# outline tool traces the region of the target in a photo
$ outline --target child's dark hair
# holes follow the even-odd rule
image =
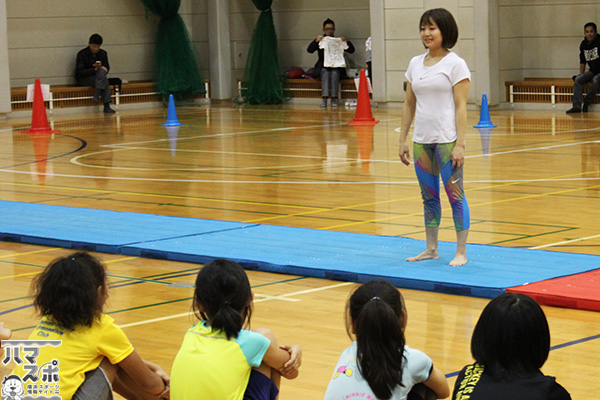
[[[106,273],[105,268],[99,260],[85,252],[77,252],[68,256],[55,259],[33,280],[32,287],[34,298],[34,305],[41,315],[51,317],[59,326],[72,330],[79,326],[86,326],[91,327],[95,319],[99,317],[102,311],[106,289]]]
[[[333,25],[335,28],[335,24],[334,21],[328,18],[323,22],[323,27],[324,29],[326,25],[329,24]]]
[[[589,22],[585,24],[584,29],[584,30],[588,28],[588,27],[592,27],[594,30],[594,32],[597,32],[597,25],[593,22]]]
[[[445,49],[449,49],[455,46],[458,39],[458,33],[459,33],[457,24],[454,18],[450,12],[443,8],[438,8],[434,9],[431,9],[425,12],[421,17],[419,24],[419,29],[434,22],[438,27],[442,35],[442,47]]]
[[[346,326],[348,334],[352,339],[351,333],[354,329],[357,343],[357,362],[359,370],[371,389],[378,399],[389,399],[395,387],[402,384],[402,367],[405,339],[403,331],[406,313],[403,299],[399,291],[390,283],[384,280],[373,280],[362,285],[351,294],[346,306]]]
[[[193,307],[200,320],[206,320],[212,329],[223,331],[229,339],[237,336],[246,323],[249,325],[252,312],[252,293],[248,278],[242,267],[236,262],[223,259],[216,259],[202,268],[199,272],[196,280]]]
[[[96,33],[94,34],[92,34],[89,39],[89,44],[93,44],[102,45],[103,41],[103,40],[102,36]]]
[[[514,293],[505,293],[492,300],[484,309],[475,327],[471,342],[471,349],[472,355],[476,362],[484,366],[485,370],[493,376],[510,378],[530,376],[538,372],[547,359],[550,347],[550,333],[546,317],[540,306],[532,299],[526,295]]]

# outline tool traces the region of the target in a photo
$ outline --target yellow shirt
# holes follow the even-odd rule
[[[190,329],[186,333],[181,347],[174,361],[171,371],[171,400],[242,400],[249,380],[251,368],[260,366],[262,359],[270,344],[270,340],[256,332],[245,330],[240,331],[237,338],[227,339],[224,333],[205,326],[205,322],[201,321]]]
[[[49,363],[58,359],[59,391],[58,395],[64,400],[71,399],[78,388],[84,381],[86,372],[96,369],[105,357],[113,364],[117,364],[122,361],[134,351],[133,347],[124,333],[114,322],[114,318],[102,313],[100,319],[95,321],[91,327],[78,327],[73,331],[69,331],[59,326],[50,318],[44,317],[29,336],[28,340],[61,340],[62,344],[58,347],[44,346],[39,348],[40,353],[36,360],[37,366],[41,368],[45,363]],[[22,364],[16,367],[12,373],[22,378],[29,372],[24,370]],[[27,385],[34,384],[30,380]],[[38,375],[42,376],[39,370]]]

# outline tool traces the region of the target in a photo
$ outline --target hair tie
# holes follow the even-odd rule
[[[378,300],[382,300],[379,298],[381,297],[375,296],[373,297],[368,301]]]

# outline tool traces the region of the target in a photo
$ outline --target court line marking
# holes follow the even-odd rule
[[[384,185],[417,184],[416,176],[413,180],[399,181],[297,181],[278,181],[277,178],[267,181],[251,180],[247,181],[241,180],[211,180],[189,179],[175,179],[120,177],[106,177],[90,175],[79,175],[48,173],[41,173],[29,171],[17,171],[0,169],[1,172],[16,174],[69,178],[117,180],[128,181],[172,182],[193,183],[215,183],[248,184],[288,184],[311,185],[335,184],[340,185]],[[480,183],[484,184],[507,183],[524,183],[547,182],[573,181],[584,180],[600,180],[600,177],[591,177],[589,178],[548,178],[526,179],[473,180],[465,180],[464,183]],[[11,185],[18,185],[20,184],[9,182],[0,182],[0,184]],[[156,197],[168,197],[168,195],[155,194]],[[600,172],[600,171],[591,171],[583,174],[591,174]],[[101,192],[103,191],[91,189],[88,191],[94,191]],[[102,193],[110,193],[112,191],[105,191]],[[114,191],[112,193],[125,193]],[[39,187],[39,185],[32,185],[31,186]],[[149,196],[154,196],[151,194],[145,194]],[[60,188],[58,185],[53,188]],[[289,206],[292,207],[302,207],[300,206]],[[43,187],[52,187],[46,185]],[[170,196],[176,198],[178,196]]]
[[[569,189],[545,193],[517,197],[481,203],[469,204],[469,208],[477,207],[486,205],[497,204],[521,200],[548,196],[590,189],[596,188],[600,188],[600,185],[597,186]],[[371,220],[350,223],[327,227],[319,228],[321,230],[328,230],[367,223],[386,221],[409,217],[409,216],[422,215],[422,212],[399,216],[388,217]],[[448,212],[451,208],[446,208],[441,211],[444,212]],[[473,191],[478,189],[474,187]]]
[[[246,201],[230,200],[207,198],[188,196],[184,196],[164,194],[151,193],[129,192],[113,190],[92,189],[73,187],[68,187],[45,185],[44,188],[56,189],[70,191],[74,191],[95,192],[99,194],[106,194],[129,195],[148,197],[154,197],[174,199],[194,200],[211,202],[228,203],[238,204],[259,205],[278,207],[309,209],[320,209],[323,207],[308,206],[288,204],[283,204],[259,202]],[[8,182],[0,182],[0,185],[6,185],[32,187],[39,189],[39,185],[31,184]]]
[[[336,211],[353,208],[386,204],[402,201],[420,199],[420,195],[415,195],[413,196],[377,202],[359,204],[337,207],[326,209],[314,210],[286,215],[274,216],[244,221],[246,223],[253,223],[277,219],[300,216],[317,213],[331,211]],[[329,230],[341,227],[365,223],[376,222],[397,218],[401,218],[420,215],[422,211],[414,213],[370,221],[356,222],[340,225],[321,228],[317,228],[320,230]],[[497,181],[488,186],[468,189],[465,192],[477,191],[515,185],[523,182],[508,182],[496,183]],[[576,173],[578,174],[562,175],[555,177],[564,180],[573,181],[578,179],[570,176],[578,176],[582,173]],[[450,208],[446,208],[441,210],[446,213]],[[578,178],[588,180],[590,178]],[[473,181],[465,181],[469,183]]]
[[[218,133],[178,138],[176,139],[179,141],[207,138],[216,138],[228,136],[233,136],[258,133],[266,133],[274,131],[278,131],[298,129],[308,129],[335,126],[344,126],[348,123],[334,123],[330,124],[320,124],[295,127],[288,127],[267,129],[247,131],[235,132]],[[170,138],[166,138],[162,139],[157,139],[142,141],[132,142],[117,144],[112,144],[102,145],[99,147],[121,147],[136,144],[170,142]]]
[[[46,249],[33,251],[22,253],[14,253],[0,256],[0,258],[6,258],[34,254],[48,252],[58,250],[63,250],[63,248],[58,248],[54,247],[52,248]]]
[[[159,151],[170,152],[171,148],[137,147],[127,147],[123,148],[123,144],[119,145],[106,145],[106,147],[114,147],[114,149],[85,154],[77,156],[71,159],[70,162],[76,165],[94,168],[123,170],[162,171],[207,171],[230,170],[251,170],[256,169],[267,170],[271,168],[283,169],[288,168],[302,168],[314,166],[320,166],[319,164],[279,166],[243,167],[227,167],[223,166],[202,168],[151,168],[129,167],[118,167],[88,164],[80,162],[79,159],[88,158],[98,154],[108,153],[112,151],[137,150]],[[401,160],[361,159],[356,158],[311,156],[268,153],[257,153],[226,151],[192,149],[182,149],[177,151],[181,152],[252,156],[263,157],[293,158],[327,160],[339,160],[340,164],[362,161],[368,161],[376,163],[399,164]],[[595,143],[600,143],[600,139],[599,140],[587,141],[519,149],[493,153],[484,153],[464,156],[469,159],[487,157],[526,152],[576,146]]]
[[[357,283],[353,282],[344,282],[342,283],[316,288],[289,293],[277,296],[270,296],[266,298],[258,299],[254,300],[254,303],[276,299],[294,296],[326,290],[332,289],[345,286],[354,285]],[[177,314],[151,319],[136,322],[132,323],[119,325],[121,328],[125,328],[143,325],[152,323],[159,322],[186,316],[193,315],[193,311],[189,311],[189,312]]]
[[[38,271],[36,272],[25,273],[13,275],[1,277],[0,276],[0,280],[19,277],[23,276],[34,275],[41,273]]]
[[[589,240],[591,239],[600,238],[600,234],[596,235],[578,238],[566,240],[566,241],[557,242],[548,244],[531,247],[528,249],[541,249],[549,247],[557,246],[565,244],[568,244],[576,242]]]
[[[500,133],[494,132],[493,136],[509,136],[520,135],[525,137],[535,135],[550,135],[563,134],[585,132],[596,131],[600,128],[596,127],[591,128],[587,128],[571,130],[554,131],[530,132],[527,131],[511,133]],[[478,137],[481,136],[481,132],[477,133],[473,132],[474,133],[467,133],[466,136],[474,136]],[[522,127],[522,129],[531,129],[531,127],[527,125],[523,124],[524,125],[514,125],[518,127]],[[401,133],[401,127],[399,127],[394,129],[395,132]],[[503,127],[499,130],[509,130],[510,126]],[[491,128],[477,128],[473,127],[473,130],[485,129],[487,130]],[[411,132],[409,129],[409,135]]]

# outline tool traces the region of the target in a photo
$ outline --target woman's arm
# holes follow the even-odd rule
[[[416,108],[416,97],[412,89],[412,85],[408,81],[406,91],[406,97],[403,109],[403,113],[399,143],[399,156],[402,162],[406,165],[410,165],[410,153],[409,148],[406,142],[407,136],[415,114]]]
[[[450,394],[449,387],[445,376],[440,370],[435,367],[433,367],[430,375],[428,379],[423,383],[435,392],[436,398],[441,399],[447,398]]]
[[[457,137],[456,144],[451,154],[452,164],[452,168],[459,168],[464,165],[464,161],[466,142],[466,138],[465,134],[467,123],[467,112],[466,108],[467,100],[470,84],[470,79],[464,79],[453,86],[456,117],[456,123]]]

